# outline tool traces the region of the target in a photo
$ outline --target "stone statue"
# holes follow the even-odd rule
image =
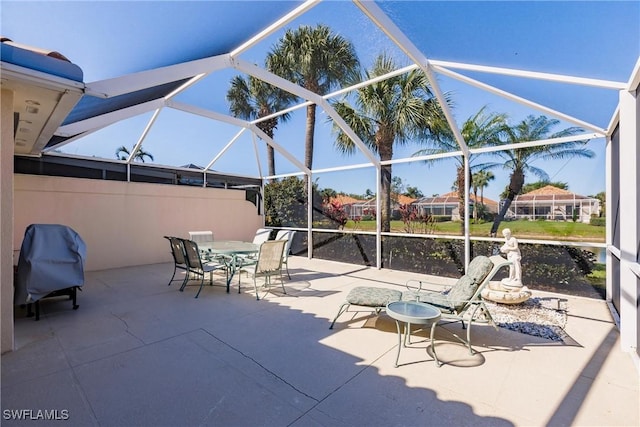
[[[484,299],[498,303],[505,304],[519,304],[527,300],[532,296],[532,292],[522,283],[521,270],[521,253],[518,246],[518,242],[516,238],[512,236],[510,229],[504,229],[503,234],[505,241],[504,245],[500,248],[500,252],[505,253],[508,261],[510,261],[509,270],[509,277],[499,282],[491,282],[481,291],[481,295]]]
[[[500,249],[501,252],[506,254],[507,260],[513,262],[509,269],[509,277],[502,280],[502,285],[510,289],[523,287],[521,271],[521,253],[518,247],[518,242],[516,238],[512,236],[510,229],[506,228],[503,231],[503,235],[505,239],[505,244]]]

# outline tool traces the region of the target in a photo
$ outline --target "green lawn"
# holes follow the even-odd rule
[[[605,227],[581,223],[553,221],[519,221],[505,221],[500,224],[499,232],[505,228],[510,228],[513,234],[520,238],[569,240],[599,242],[605,242]],[[446,222],[436,223],[434,234],[461,235],[461,227],[460,222]],[[344,228],[352,230],[375,231],[376,227],[375,221],[361,221],[356,224],[350,220]],[[475,224],[471,222],[470,227],[472,236],[484,237],[489,236],[492,223]],[[394,232],[406,232],[403,221],[392,221],[390,229]],[[417,227],[415,232],[422,233],[421,229]]]

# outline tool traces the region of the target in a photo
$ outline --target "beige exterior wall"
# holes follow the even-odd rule
[[[26,226],[33,223],[57,223],[69,226],[79,233],[87,245],[86,271],[156,263],[172,261],[168,241],[162,237],[168,235],[187,237],[189,231],[212,230],[216,240],[251,240],[263,221],[255,205],[245,200],[245,191],[140,183],[136,183],[15,174],[13,249],[19,251]]]
[[[0,94],[1,111],[0,124],[0,225],[0,303],[1,353],[13,350],[14,341],[13,326],[13,255],[12,246],[13,224],[13,158],[14,154],[13,121],[13,92],[8,90],[2,90]]]

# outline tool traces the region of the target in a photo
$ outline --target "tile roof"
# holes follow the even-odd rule
[[[413,198],[403,195],[397,195],[397,202],[402,205],[408,205],[413,203],[418,199]]]
[[[515,200],[519,201],[534,200],[563,200],[586,199],[593,199],[590,197],[584,196],[550,185],[545,186],[527,193],[516,196]]]
[[[444,194],[432,197],[425,197],[421,198],[418,202],[422,204],[458,204],[458,196],[457,192],[453,191]],[[484,204],[488,206],[498,206],[498,202],[495,201],[486,197],[483,197]],[[475,202],[475,198],[473,194],[470,194],[470,200]],[[478,196],[479,201],[480,200],[480,196]]]
[[[347,195],[337,195],[337,196],[330,198],[330,202],[332,202],[332,203],[336,201],[342,205],[349,205],[362,202],[362,200],[359,200]]]
[[[331,201],[337,200],[343,205],[350,204],[371,205],[375,205],[376,199],[374,198],[366,200],[358,199],[349,196],[343,195],[339,195],[331,199]],[[396,197],[397,203],[401,205],[407,205],[415,202],[417,199],[413,198],[403,195],[394,195],[391,197]]]

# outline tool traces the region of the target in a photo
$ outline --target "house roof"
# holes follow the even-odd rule
[[[404,195],[392,194],[392,200],[395,200],[398,205],[408,205],[413,203],[418,199],[412,198]],[[376,202],[376,198],[365,200],[356,200],[353,202],[363,206],[375,206]]]
[[[79,82],[83,82],[83,70],[77,65],[72,63],[61,53],[40,48],[17,43],[6,37],[0,37],[0,57],[3,62],[15,65],[27,69],[41,72],[50,75]]]
[[[397,202],[401,205],[409,205],[415,202],[418,199],[413,198],[403,195],[397,195]]]
[[[454,191],[440,195],[429,197],[424,197],[418,200],[417,203],[423,205],[444,205],[449,204],[458,206],[458,193]],[[495,201],[486,197],[483,197],[484,204],[487,206],[498,206],[498,202]],[[472,194],[470,194],[470,199],[473,203],[475,200],[475,196]],[[480,197],[478,195],[478,201],[480,201]]]
[[[192,163],[188,163],[190,164],[182,165],[181,168],[189,169],[204,170],[204,167]]]
[[[337,202],[343,206],[362,202],[362,201],[346,195],[338,195],[329,199],[331,203]]]
[[[12,104],[14,119],[14,150],[15,154],[39,155],[54,136],[54,133],[83,95],[84,86],[82,69],[68,60],[65,56],[57,52],[16,43],[5,37],[0,37],[0,52],[2,88],[13,91]]]
[[[594,199],[591,197],[579,195],[570,191],[559,188],[551,185],[548,185],[524,194],[519,195],[515,197],[514,201],[522,201],[545,200],[566,200],[589,199]]]

